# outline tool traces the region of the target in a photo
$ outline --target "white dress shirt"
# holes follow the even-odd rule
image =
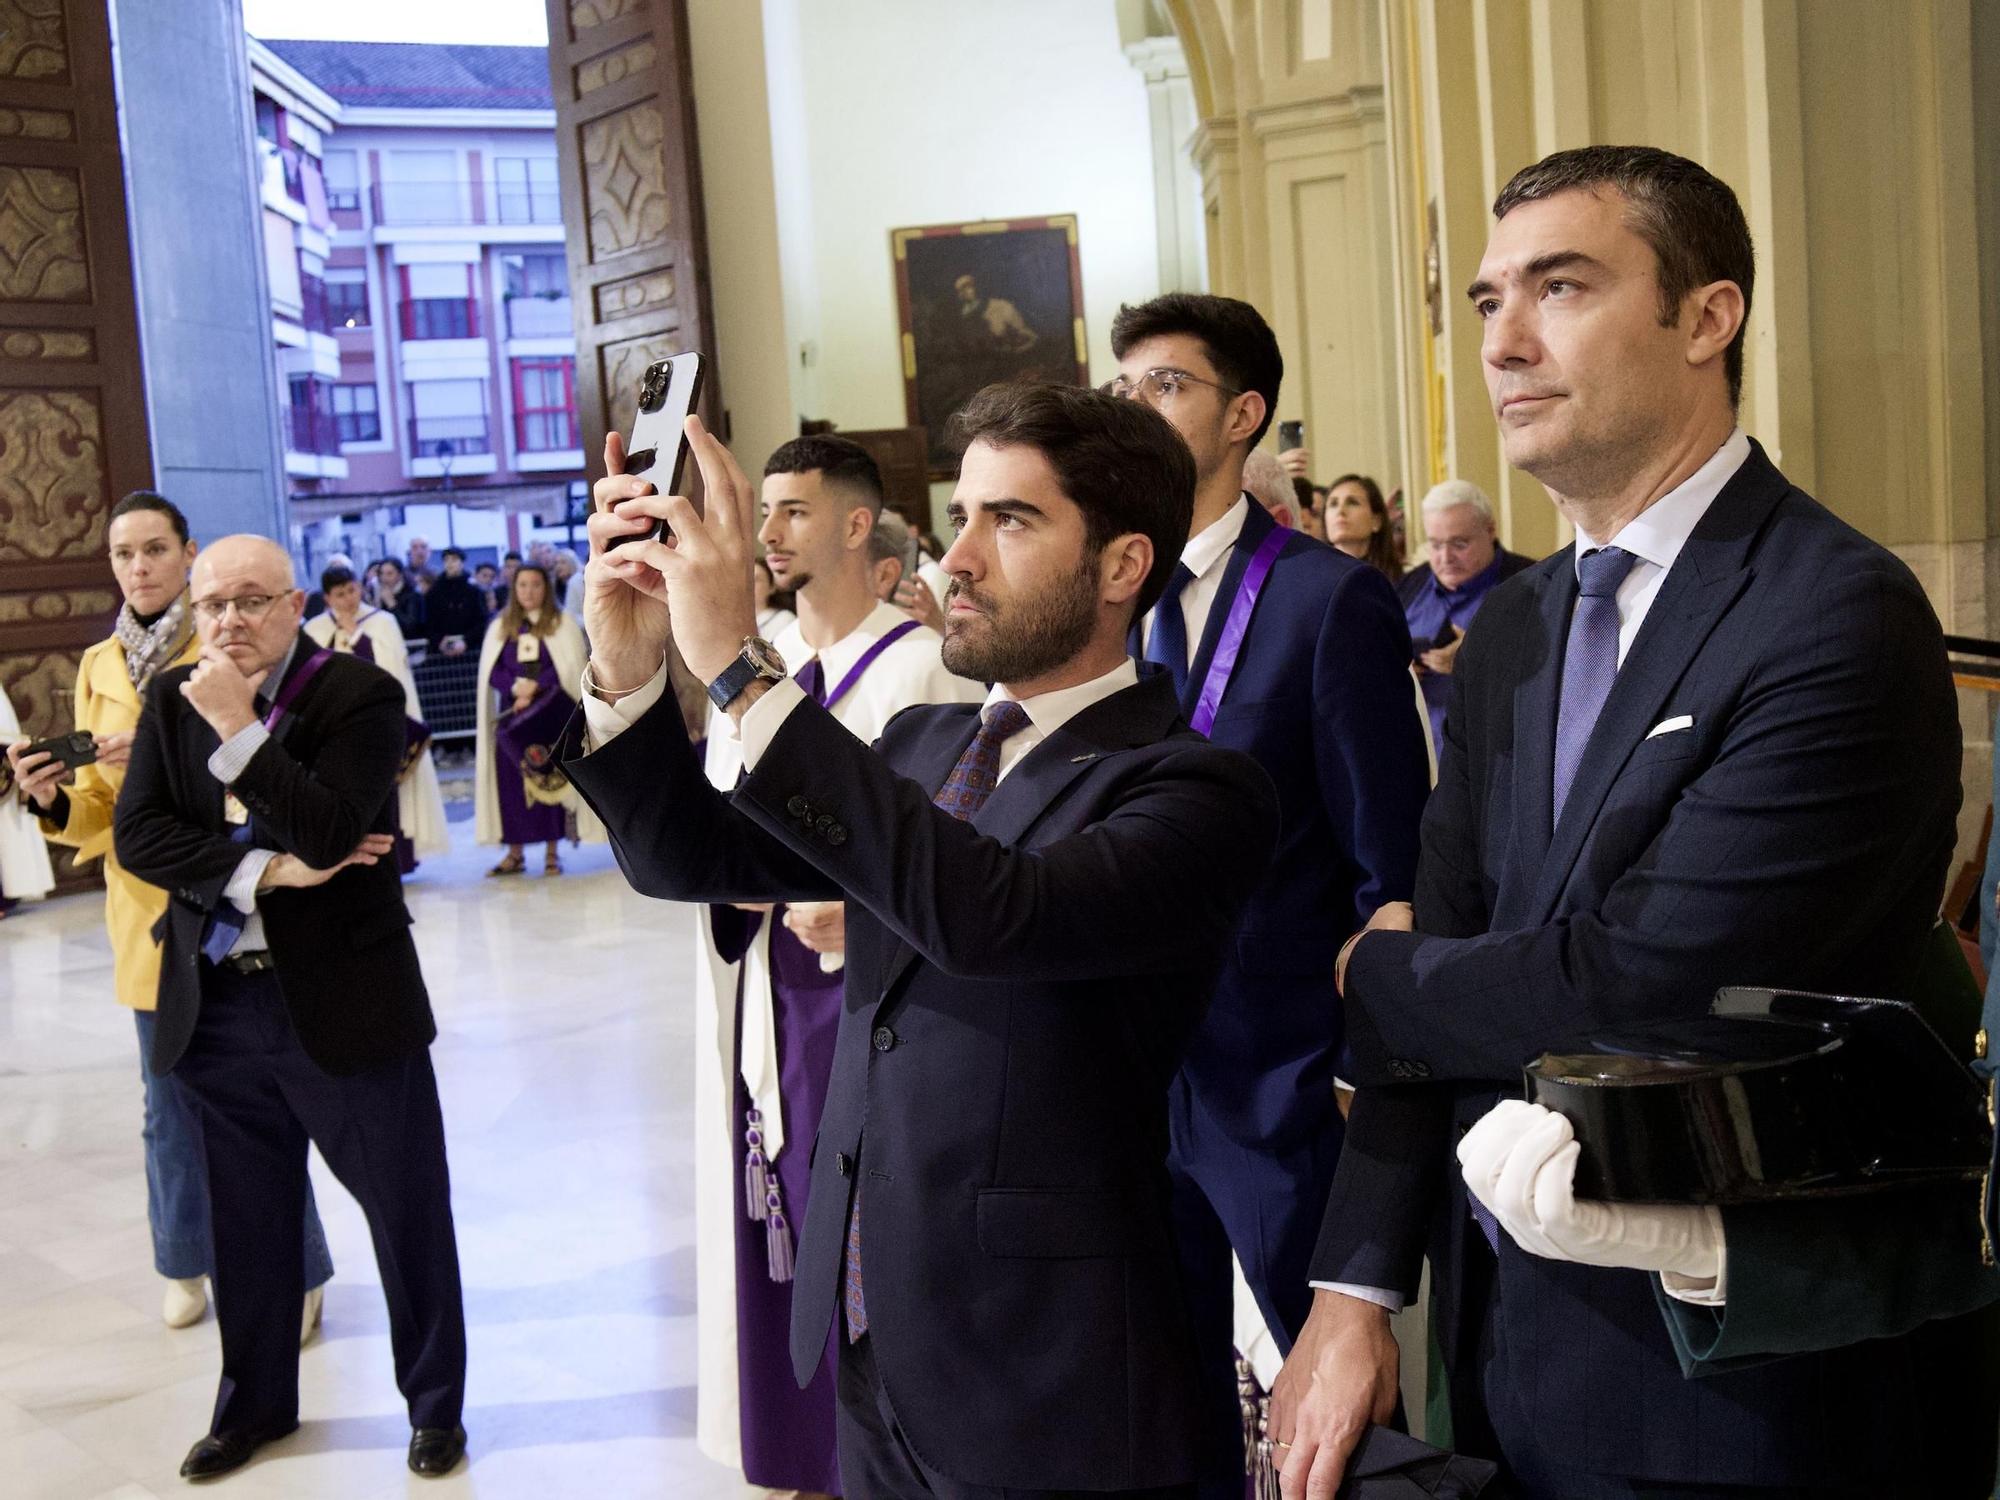
[[[1185,621],[1189,668],[1193,667],[1209,616],[1220,589],[1228,555],[1239,538],[1248,515],[1250,500],[1242,495],[1222,516],[1187,541],[1180,559],[1193,576],[1179,598]],[[1142,644],[1149,644],[1158,608],[1146,616]]]
[[[1608,542],[1600,542],[1577,529],[1574,554],[1579,564],[1583,553],[1605,545],[1620,547],[1637,558],[1615,594],[1620,622],[1618,661],[1621,667],[1665,579],[1691,535],[1721,491],[1750,455],[1750,440],[1739,426],[1700,468],[1619,530]],[[1712,1282],[1663,1274],[1663,1287],[1672,1297],[1700,1305],[1719,1306],[1726,1299],[1726,1244],[1721,1252],[1719,1274]],[[1393,1291],[1350,1284],[1315,1281],[1312,1286],[1342,1292],[1400,1312],[1404,1299]]]

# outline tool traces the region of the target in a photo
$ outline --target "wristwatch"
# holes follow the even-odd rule
[[[788,675],[786,665],[769,641],[757,636],[745,637],[741,655],[708,685],[707,692],[718,709],[724,710],[754,681],[760,679],[773,684],[783,681]]]

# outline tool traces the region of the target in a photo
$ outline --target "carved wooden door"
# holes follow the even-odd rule
[[[107,634],[119,600],[106,552],[107,513],[116,496],[151,484],[151,458],[141,369],[106,0],[0,0],[0,678],[27,733],[38,737],[71,728],[74,679],[82,650]]]
[[[548,0],[552,88],[557,105],[561,187],[578,350],[576,391],[588,469],[596,473],[607,428],[630,432],[641,371],[655,358],[696,349],[708,360],[702,409],[711,426],[721,406],[714,350],[685,0]]]

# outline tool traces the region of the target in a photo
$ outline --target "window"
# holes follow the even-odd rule
[[[356,268],[331,270],[327,272],[324,291],[328,322],[334,328],[367,328],[370,324],[366,271]]]
[[[403,292],[402,335],[405,340],[479,338],[480,334],[477,308],[472,296],[472,266],[459,262],[406,265],[400,268]]]
[[[333,211],[357,211],[360,205],[360,181],[357,152],[350,150],[334,150],[326,152],[323,161],[323,173],[329,209]]]
[[[513,372],[517,450],[524,453],[570,450],[580,447],[573,397],[574,359],[569,357],[513,360]]]
[[[379,185],[375,219],[384,224],[422,225],[427,224],[462,224],[471,222],[459,152],[447,150],[393,150],[384,157],[384,181]]]
[[[303,454],[333,455],[339,452],[331,401],[331,383],[319,377],[294,375],[289,378],[290,400],[286,432],[287,447],[291,451]]]
[[[408,386],[411,415],[409,422],[411,453],[415,458],[444,459],[463,454],[483,454],[492,452],[486,414],[486,382],[475,379],[416,381]]]
[[[573,332],[566,257],[560,252],[520,252],[503,255],[509,336],[514,338],[569,337]]]
[[[275,145],[283,144],[282,134],[280,126],[280,109],[276,102],[267,96],[259,94],[255,96],[256,131],[259,137]]]
[[[495,204],[497,223],[558,224],[561,219],[556,159],[552,157],[497,158],[494,162]]]
[[[336,384],[332,389],[332,409],[335,419],[338,438],[342,443],[379,441],[381,434],[377,387],[371,383]]]
[[[324,286],[324,258],[301,249],[298,255],[301,302],[304,326],[310,331],[324,333],[329,330],[329,325]]]

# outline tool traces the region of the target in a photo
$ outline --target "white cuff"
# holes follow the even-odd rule
[[[664,659],[655,674],[641,687],[613,702],[598,696],[600,690],[594,678],[594,664],[587,664],[582,679],[587,751],[594,751],[633,725],[662,698],[667,688],[667,667]]]
[[[762,754],[776,736],[788,715],[807,698],[795,680],[789,677],[769,688],[742,715],[739,722],[745,771],[753,770]]]
[[[242,912],[247,915],[255,912],[257,888],[267,866],[277,851],[265,849],[253,849],[245,854],[224,890],[224,896]]]
[[[1716,1271],[1713,1277],[1694,1277],[1673,1271],[1660,1272],[1662,1288],[1670,1297],[1691,1305],[1714,1308],[1724,1307],[1727,1299],[1727,1246],[1721,1229],[1719,1210],[1709,1206],[1705,1212],[1715,1216]]]
[[[269,738],[269,732],[261,721],[254,721],[224,741],[210,757],[207,765],[212,775],[225,786],[232,785],[242,774],[257,752]]]
[[[1315,1289],[1332,1291],[1381,1306],[1393,1314],[1401,1312],[1405,1305],[1405,1300],[1399,1292],[1355,1284],[1319,1281],[1314,1281],[1309,1284]]]

